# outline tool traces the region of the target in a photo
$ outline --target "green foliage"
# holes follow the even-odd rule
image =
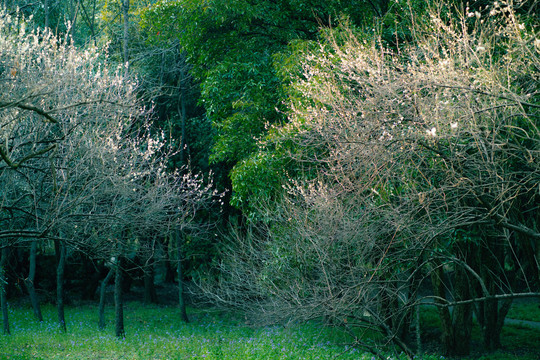
[[[256,208],[261,202],[266,203],[271,202],[273,198],[279,190],[287,177],[286,169],[289,162],[287,158],[278,156],[269,152],[259,152],[235,167],[231,173],[231,178],[234,185],[235,192],[230,204],[234,206],[243,209],[248,214]],[[260,203],[250,204],[242,203],[249,200]]]
[[[226,1],[184,1],[159,1],[143,10],[141,25],[151,36],[149,41],[161,43],[177,39],[186,53],[194,75],[201,83],[201,97],[199,102],[205,109],[216,130],[216,139],[213,144],[211,161],[223,163],[230,167],[239,166],[231,173],[233,192],[232,204],[247,211],[246,204],[260,201],[259,196],[267,199],[280,188],[283,177],[279,172],[278,166],[284,165],[284,160],[275,160],[283,155],[273,152],[255,154],[258,150],[257,141],[265,138],[269,126],[286,122],[284,100],[291,95],[287,89],[290,78],[286,73],[299,70],[299,57],[288,49],[288,45],[294,43],[302,45],[303,40],[316,39],[320,28],[333,24],[343,15],[358,23],[372,16],[374,10],[373,3],[380,10],[387,8],[387,1],[363,2],[335,0],[331,1],[262,1],[255,3],[246,0]],[[262,172],[258,171],[263,163],[269,166],[269,170]]]

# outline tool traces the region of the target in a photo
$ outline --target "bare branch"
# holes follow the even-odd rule
[[[0,102],[0,108],[9,108],[14,107],[19,108],[25,110],[29,110],[34,112],[46,118],[49,122],[57,124],[58,120],[52,116],[47,112],[35,106],[27,104],[23,104],[18,102],[14,102],[8,103],[4,102]]]

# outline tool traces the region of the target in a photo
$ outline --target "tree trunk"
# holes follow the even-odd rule
[[[120,255],[116,260],[115,271],[115,285],[114,289],[115,311],[115,335],[120,338],[125,337],[124,323],[123,310],[123,305],[122,282],[122,259]]]
[[[485,321],[482,327],[482,333],[485,350],[492,351],[501,347],[500,335],[504,324],[504,320],[512,304],[512,299],[505,299],[499,309],[499,301],[495,299],[487,300],[486,299],[484,308],[485,312],[484,317]]]
[[[471,348],[472,316],[472,304],[463,304],[461,305],[455,305],[453,312],[453,331],[454,335],[452,347],[451,349],[447,349],[447,354],[457,356],[469,355]],[[465,269],[457,268],[455,272],[454,286],[455,300],[458,301],[468,300],[471,298],[470,289],[470,284]]]
[[[29,262],[29,274],[27,278],[24,282],[26,287],[28,291],[34,314],[35,318],[40,322],[44,321],[43,320],[38,297],[35,288],[34,284],[35,280],[36,262],[37,244],[37,240],[33,239],[31,245],[30,249]]]
[[[9,335],[10,333],[9,323],[8,308],[6,292],[7,292],[7,272],[6,270],[8,254],[8,249],[7,244],[4,243],[1,250],[0,263],[0,304],[2,311],[3,327],[3,331],[4,335]]]
[[[157,303],[158,301],[156,290],[154,284],[154,267],[153,263],[151,263],[145,267],[144,272],[144,301],[146,304],[153,303]]]
[[[48,29],[49,27],[49,0],[44,0],[43,7],[44,5],[44,25],[45,29]]]
[[[445,305],[446,294],[444,282],[444,271],[441,263],[436,263],[434,268],[431,273],[431,278],[434,295],[437,297],[435,301],[438,306],[438,310],[440,321],[441,321],[442,339],[443,348],[447,351],[452,348],[454,335],[453,330],[452,321],[449,308],[441,305]]]
[[[123,55],[125,67],[125,73],[127,76],[129,69],[129,49],[128,45],[129,35],[129,0],[124,0],[122,5],[123,15]]]
[[[164,252],[165,260],[166,271],[165,276],[165,282],[168,283],[174,283],[175,273],[176,272],[172,263],[171,255],[170,251],[172,251],[172,246],[174,235],[172,234],[169,236],[167,236],[163,238],[163,244],[162,242]]]
[[[85,255],[81,255],[79,258],[80,268],[84,273],[89,275],[84,279],[85,285],[81,292],[82,298],[84,300],[93,300],[98,290],[101,279],[101,271],[96,271],[95,265],[89,257]]]
[[[515,280],[515,271],[508,270],[504,269],[505,255],[505,246],[509,246],[509,241],[510,235],[506,232],[505,236],[499,241],[490,241],[489,245],[483,245],[479,250],[479,262],[480,274],[487,289],[490,295],[496,295],[499,289],[506,287],[511,289]],[[482,328],[483,341],[485,350],[492,351],[501,347],[500,335],[504,324],[504,320],[509,310],[512,303],[512,299],[501,301],[494,299],[489,299],[482,302],[482,315],[479,319],[479,323]],[[498,239],[494,234],[491,239]]]
[[[184,67],[185,61],[182,56],[181,60],[183,63],[181,66],[181,72],[178,81],[178,90],[179,92],[178,107],[177,111],[181,118],[181,139],[180,156],[180,160],[181,166],[184,166],[186,146],[186,88],[184,84],[187,78]]]
[[[76,35],[75,31],[76,25],[79,9],[80,4],[80,0],[77,0],[76,4],[74,4],[74,0],[71,0],[70,6],[71,14],[71,24],[70,33],[73,44],[75,41],[75,35]]]
[[[503,328],[505,319],[511,307],[513,300],[514,299],[507,299],[503,301],[501,307],[500,305],[498,319],[496,326],[497,338],[496,337],[497,348],[501,348],[500,336],[502,329]]]
[[[106,287],[112,276],[115,272],[115,270],[114,266],[111,268],[101,284],[100,290],[99,307],[99,315],[98,328],[102,331],[105,327],[105,297]]]
[[[66,258],[66,249],[65,244],[59,243],[58,245],[59,255],[58,253],[57,278],[57,308],[58,320],[60,328],[66,333],[66,328],[64,308],[64,274]]]
[[[181,251],[183,243],[183,234],[181,231],[177,231],[177,263],[178,284],[179,300],[179,307],[181,320],[187,323],[189,319],[187,315],[185,302],[184,295],[183,274],[182,267],[182,251]]]
[[[451,312],[449,307],[445,306],[447,297],[444,281],[444,271],[441,263],[436,263],[436,267],[432,272],[431,276],[434,294],[438,298],[436,302],[439,306],[438,310],[442,328],[442,338],[445,354],[449,356],[461,356],[470,354],[471,344],[472,320],[472,304],[465,304],[455,305]],[[454,268],[455,268],[453,294],[453,301],[462,301],[471,299],[471,283],[468,278],[467,269],[458,263],[455,263]],[[463,255],[465,262],[470,256],[470,252],[469,244],[464,243],[462,244],[456,244],[459,248],[457,252]]]

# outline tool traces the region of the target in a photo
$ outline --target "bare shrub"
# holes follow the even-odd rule
[[[298,147],[289,156],[318,168],[318,179],[298,181],[275,207],[260,206],[269,219],[266,226],[257,225],[256,237],[239,238],[234,256],[227,256],[221,270],[235,285],[223,282],[221,299],[264,313],[303,319],[324,318],[349,328],[375,328],[385,342],[392,341],[411,355],[406,335],[411,323],[420,280],[428,276],[432,278],[435,304],[439,304],[445,350],[450,354],[459,355],[469,353],[473,310],[482,327],[486,349],[500,347],[500,332],[512,298],[519,296],[538,296],[538,255],[532,250],[539,248],[538,213],[540,173],[538,160],[540,140],[538,125],[540,102],[539,84],[540,46],[535,28],[527,28],[509,4],[497,2],[488,15],[455,12],[457,21],[443,17],[440,8],[434,8],[430,20],[424,24],[415,18],[414,43],[394,52],[377,40],[365,40],[346,27],[328,36],[317,51],[305,54],[304,72],[294,85],[301,99],[291,104],[290,123],[278,130],[283,136],[276,141],[294,141]],[[317,155],[306,158],[307,149],[322,149]],[[246,297],[236,296],[247,288]],[[443,280],[452,273],[451,283]]]

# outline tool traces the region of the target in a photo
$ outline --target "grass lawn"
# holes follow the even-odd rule
[[[501,337],[502,349],[487,354],[483,353],[483,349],[481,329],[477,322],[474,320],[472,332],[472,355],[466,358],[469,360],[540,360],[540,329],[522,325],[506,324],[503,326]],[[440,338],[439,321],[435,307],[431,306],[426,306],[423,310],[422,314],[423,332],[423,339],[431,345],[437,344]],[[517,319],[533,321],[538,318],[540,311],[536,303],[514,303],[508,316],[512,315]]]
[[[240,316],[234,316],[229,313],[209,310],[189,309],[191,323],[185,324],[180,321],[176,308],[169,306],[146,306],[135,302],[126,304],[125,312],[126,337],[120,340],[114,336],[113,309],[109,307],[106,316],[109,321],[106,329],[102,332],[97,329],[97,305],[88,305],[66,308],[68,333],[61,333],[56,323],[56,309],[50,304],[42,308],[44,320],[41,324],[34,320],[32,310],[26,307],[10,308],[10,322],[12,335],[2,337],[0,341],[0,359],[95,359],[213,359],[217,360],[236,359],[342,359],[369,360],[375,359],[372,355],[346,345],[352,341],[337,330],[313,324],[284,327],[280,326],[264,327],[248,326]],[[538,360],[537,355],[540,351],[540,343],[533,339],[540,339],[540,331],[505,325],[503,332],[504,350],[484,356],[476,356],[469,359],[523,359]],[[424,318],[436,332],[436,320],[432,311],[427,311]],[[425,355],[417,359],[432,360],[445,358],[439,355]],[[437,342],[439,338],[435,335],[430,342]],[[405,357],[390,357],[387,359],[404,359]]]
[[[523,320],[540,322],[540,300],[537,299],[536,302],[534,299],[527,302],[514,302],[509,312],[507,317],[510,318]]]
[[[61,333],[55,321],[56,311],[54,306],[43,306],[44,323],[37,323],[30,308],[20,308],[10,309],[11,336],[4,336],[0,342],[0,359],[183,359],[330,359],[340,354],[339,359],[372,359],[371,355],[349,347],[344,344],[345,338],[337,332],[314,326],[302,326],[285,328],[280,326],[256,328],[247,326],[241,318],[235,318],[225,313],[190,309],[191,323],[185,324],[180,321],[177,310],[173,307],[146,306],[135,303],[128,303],[125,309],[126,339],[118,339],[114,336],[113,309],[107,311],[108,327],[101,333],[97,328],[97,306],[74,307],[66,309],[67,333]]]

